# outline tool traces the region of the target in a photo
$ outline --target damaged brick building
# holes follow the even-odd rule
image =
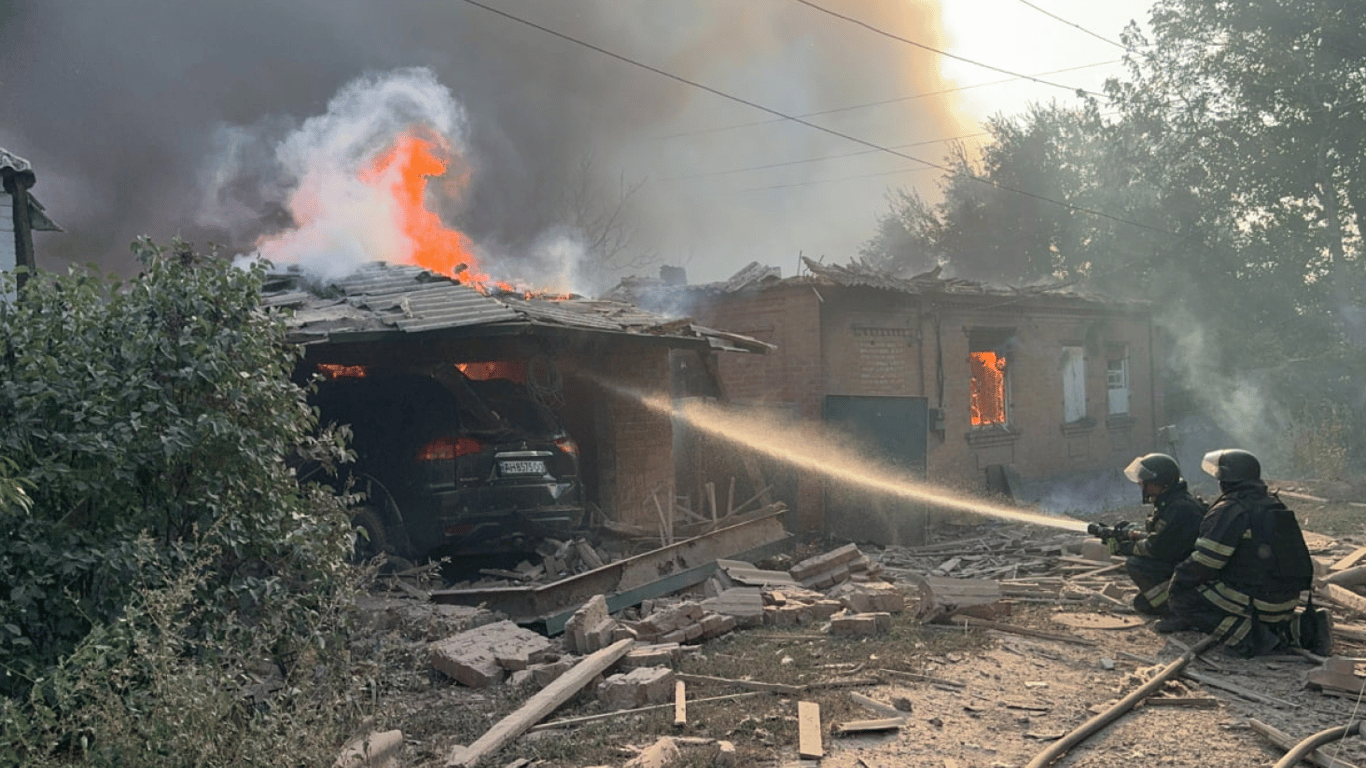
[[[570,297],[529,296],[513,292],[485,293],[423,268],[374,263],[341,280],[320,284],[297,271],[274,275],[263,296],[267,306],[287,311],[288,338],[303,348],[302,372],[349,371],[364,377],[367,371],[458,366],[466,378],[508,377],[535,391],[536,397],[555,412],[577,444],[579,472],[590,511],[615,522],[657,529],[656,495],[665,502],[673,497],[675,478],[673,426],[669,415],[647,407],[639,396],[686,396],[688,387],[708,384],[674,372],[716,369],[712,357],[720,352],[765,353],[771,348],[762,342],[645,312],[627,304]]]
[[[1157,333],[1147,304],[1118,302],[1055,288],[1002,288],[940,276],[939,270],[908,278],[891,277],[861,265],[831,266],[804,259],[808,274],[783,279],[776,268],[752,264],[725,283],[683,287],[639,279],[623,283],[614,296],[632,295],[644,304],[692,315],[703,323],[774,344],[777,351],[767,356],[728,356],[718,361],[724,395],[733,403],[774,410],[798,420],[819,421],[854,434],[884,460],[932,483],[972,491],[1010,492],[1013,484],[1111,470],[1154,448],[1163,419]],[[890,516],[867,515],[868,508],[891,503],[837,490],[811,473],[795,473],[779,494],[796,512],[797,529],[885,543],[914,543],[924,533],[924,510],[904,509]]]

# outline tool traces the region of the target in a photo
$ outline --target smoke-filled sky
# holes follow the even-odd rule
[[[799,253],[842,263],[871,235],[889,188],[911,186],[932,196],[938,172],[662,76],[460,0],[242,0],[226,4],[183,0],[0,0],[0,146],[33,161],[38,180],[33,192],[67,231],[37,235],[39,264],[51,268],[92,261],[114,271],[132,271],[127,244],[139,234],[217,243],[230,253],[253,251],[263,235],[297,227],[300,213],[290,200],[312,172],[299,166],[301,143],[328,127],[339,153],[381,152],[382,139],[354,133],[384,120],[341,124],[332,113],[350,90],[402,80],[425,83],[400,100],[402,114],[420,114],[450,145],[451,175],[442,182],[441,215],[475,242],[492,276],[544,271],[589,291],[615,275],[564,270],[583,234],[571,225],[610,213],[621,200],[619,271],[651,274],[660,263],[684,265],[692,282],[723,279],[755,259],[793,272]],[[1038,86],[940,56],[791,0],[479,0],[516,17],[758,105],[933,162],[943,161],[950,138],[978,134],[980,119],[993,112],[1018,113],[1029,99],[1072,99],[1067,91]],[[820,0],[815,4],[888,33],[1029,75],[1119,59],[1118,49],[1038,10],[1042,8],[1114,41],[1126,20],[1146,16],[1146,2],[1084,3],[1070,0],[957,0],[946,7],[907,0]],[[1050,75],[1047,79],[1093,90],[1114,65]]]

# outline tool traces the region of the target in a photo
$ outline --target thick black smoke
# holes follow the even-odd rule
[[[689,264],[693,279],[720,279],[753,259],[790,268],[800,252],[844,261],[871,232],[887,187],[931,180],[928,173],[822,185],[807,181],[914,167],[913,163],[872,152],[837,163],[797,163],[768,172],[714,175],[718,171],[859,151],[866,148],[787,122],[720,131],[697,132],[772,118],[455,0],[240,0],[230,3],[165,0],[15,0],[0,4],[0,146],[33,161],[38,180],[33,191],[67,232],[39,236],[39,263],[49,268],[92,261],[122,273],[132,270],[126,245],[139,234],[217,243],[234,252],[250,249],[258,235],[288,224],[277,174],[253,166],[274,148],[241,146],[232,179],[221,178],[225,135],[284,136],[308,119],[322,114],[339,88],[365,74],[426,66],[465,109],[471,181],[460,209],[445,214],[473,239],[504,254],[530,247],[564,225],[582,224],[625,200],[620,256]],[[487,0],[491,6],[641,61],[795,115],[943,89],[932,56],[791,3],[720,0]],[[824,116],[821,123],[888,146],[961,134],[955,105],[941,96]],[[935,5],[831,0],[829,5],[906,36],[941,44]]]

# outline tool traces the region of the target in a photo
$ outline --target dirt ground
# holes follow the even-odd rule
[[[972,628],[920,625],[911,609],[896,616],[891,633],[855,640],[827,635],[820,625],[781,630],[762,628],[739,630],[701,645],[678,665],[678,671],[714,677],[807,686],[800,698],[762,694],[712,703],[695,702],[699,698],[741,693],[735,687],[690,686],[689,725],[675,728],[670,709],[640,714],[617,714],[598,722],[525,734],[483,764],[491,766],[620,766],[663,735],[683,739],[683,766],[713,766],[717,739],[735,743],[739,765],[782,766],[801,763],[832,768],[931,766],[935,768],[998,768],[1025,765],[1048,745],[1139,685],[1154,668],[1128,655],[1169,662],[1184,650],[1144,625],[1121,629],[1076,628],[1059,622],[1060,615],[1131,616],[1109,604],[1017,602],[1003,623],[1081,638],[1087,645]],[[1305,674],[1316,665],[1294,654],[1242,661],[1215,650],[1188,669],[1280,701],[1266,704],[1183,678],[1154,698],[1195,698],[1200,706],[1141,705],[1054,763],[1075,768],[1126,765],[1237,767],[1272,764],[1284,753],[1247,726],[1250,717],[1275,726],[1297,739],[1361,716],[1358,702],[1305,688]],[[389,636],[372,640],[383,648],[384,684],[364,694],[374,702],[379,730],[398,728],[406,734],[401,766],[439,766],[453,745],[471,743],[535,692],[508,686],[471,691],[429,668],[424,639]],[[1330,534],[1340,549],[1363,545],[1361,508],[1330,500],[1308,509],[1297,503],[1305,528]],[[854,737],[836,735],[838,724],[886,717],[854,703],[851,691],[910,711],[899,731]],[[798,760],[797,698],[821,704],[825,757],[818,762]],[[587,689],[550,716],[548,720],[604,713],[595,696]],[[1328,748],[1346,761],[1366,766],[1366,750],[1358,738]],[[1366,656],[1362,647],[1339,643],[1337,655]],[[1178,633],[1174,639],[1188,646],[1201,639],[1195,633]],[[871,560],[896,553],[863,547]],[[898,583],[912,601],[918,593],[910,583]],[[972,532],[961,529],[940,533],[949,539]],[[949,682],[917,681],[904,672]],[[1115,585],[1130,585],[1116,572]]]

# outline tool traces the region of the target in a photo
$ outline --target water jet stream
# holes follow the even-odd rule
[[[644,393],[599,379],[600,384],[624,396],[637,400],[652,411],[678,419],[707,434],[802,469],[820,474],[847,485],[925,504],[1022,523],[1085,533],[1088,524],[1076,519],[1026,511],[1019,508],[990,503],[929,484],[907,480],[905,472],[868,455],[850,440],[840,440],[832,432],[830,425],[820,424],[797,425],[783,423],[767,415],[743,412],[701,400],[671,401],[667,396]]]

